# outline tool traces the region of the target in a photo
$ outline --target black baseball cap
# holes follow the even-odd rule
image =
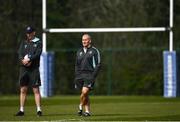
[[[31,33],[35,31],[35,29],[31,26],[27,26],[26,29],[26,33]]]

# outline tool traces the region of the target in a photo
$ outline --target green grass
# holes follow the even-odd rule
[[[0,96],[0,121],[45,121],[56,120],[65,121],[147,121],[165,121],[163,120],[170,121],[176,121],[180,120],[180,98],[168,98],[149,96],[90,96],[91,100],[91,107],[92,117],[81,117],[77,116],[76,111],[77,113],[77,107],[79,103],[79,96],[56,96],[47,98],[43,98],[42,102],[43,116],[38,118],[36,115],[36,109],[33,96],[28,96],[27,101],[25,107],[25,117],[15,117],[14,114],[18,111],[19,107],[19,100],[18,96]]]

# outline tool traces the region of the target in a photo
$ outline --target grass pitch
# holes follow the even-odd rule
[[[42,103],[43,117],[36,117],[36,109],[33,96],[28,96],[25,107],[25,116],[19,118],[13,115],[18,111],[19,107],[19,96],[0,96],[0,121],[53,121],[51,120],[58,121],[165,121],[176,121],[180,120],[180,98],[168,98],[149,96],[90,96],[91,102],[91,108],[92,116],[88,117],[83,117],[77,116],[77,109],[79,102],[79,96],[56,96],[42,99]]]

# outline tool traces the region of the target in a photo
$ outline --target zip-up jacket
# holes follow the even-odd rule
[[[75,72],[75,79],[86,79],[95,80],[96,77],[99,71],[101,63],[100,62],[100,55],[99,50],[92,46],[86,49],[88,50],[85,52],[84,53],[83,47],[78,50],[76,55]]]
[[[32,62],[30,66],[27,68],[37,68],[39,67],[40,57],[40,56],[42,52],[42,43],[39,38],[35,37],[32,41],[28,42],[27,40],[21,42],[21,44],[19,48],[18,53],[20,64],[21,66],[25,67],[27,66],[24,66],[21,62],[22,58],[23,60],[26,54],[30,60],[30,62]]]

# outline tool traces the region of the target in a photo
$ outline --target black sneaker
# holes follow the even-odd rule
[[[16,113],[15,116],[24,116],[24,112],[20,111]]]
[[[38,111],[37,114],[37,116],[42,116],[42,112],[40,111]]]
[[[86,117],[91,116],[90,113],[86,112],[84,112],[83,115],[84,116]]]
[[[79,117],[80,116],[83,114],[82,110],[79,110],[78,113]]]

